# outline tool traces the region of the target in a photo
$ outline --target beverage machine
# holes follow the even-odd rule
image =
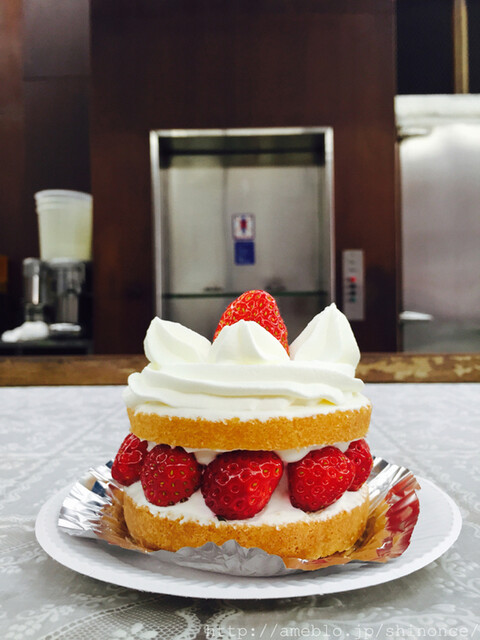
[[[47,189],[34,194],[38,222],[40,258],[26,258],[23,262],[23,313],[25,321],[42,321],[48,324],[49,337],[75,338],[90,338],[92,330],[92,232],[93,200],[90,194],[77,191],[61,189]]]
[[[67,338],[84,337],[91,337],[91,315],[92,265],[91,261],[76,260],[68,258],[53,258],[49,260],[43,260],[36,258],[26,258],[23,262],[23,303],[24,321],[43,321],[49,325],[49,333],[51,337],[63,337]]]
[[[239,294],[248,289],[265,289],[274,295],[287,325],[290,340],[294,339],[313,316],[332,300],[334,295],[333,240],[333,131],[327,127],[298,128],[171,130],[152,131],[150,141],[154,211],[156,286],[156,315],[184,324],[211,339],[223,310]]]

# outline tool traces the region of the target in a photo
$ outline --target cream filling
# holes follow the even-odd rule
[[[300,522],[316,522],[328,520],[342,512],[349,512],[364,503],[368,494],[368,487],[366,483],[356,492],[347,491],[333,504],[319,512],[307,513],[291,505],[288,493],[288,484],[287,475],[285,471],[281,480],[265,508],[259,513],[253,517],[245,520],[220,521],[205,503],[200,488],[187,501],[166,507],[159,507],[148,502],[144,495],[143,489],[140,481],[139,481],[123,489],[138,507],[147,507],[152,515],[183,522],[194,521],[203,525],[214,525],[220,528],[224,526],[253,526],[268,525],[277,527],[288,524]]]
[[[257,420],[262,423],[272,419],[285,418],[290,419],[308,417],[333,413],[337,411],[355,411],[371,405],[370,401],[367,397],[360,393],[345,394],[342,404],[333,404],[329,402],[316,402],[309,404],[292,404],[279,409],[254,410],[243,410],[183,408],[172,407],[159,402],[150,401],[137,404],[129,389],[125,389],[124,397],[127,407],[134,409],[135,413],[142,413],[173,417],[183,419],[204,420],[221,423],[227,420],[237,419],[243,421]]]
[[[329,445],[325,444],[318,444],[305,447],[285,450],[276,450],[274,451],[280,458],[284,464],[287,464],[299,461],[310,452],[314,450],[320,449],[326,446],[334,446],[344,453],[346,452],[351,442],[341,442]],[[214,460],[217,455],[225,452],[228,450],[197,449],[195,448],[183,447],[184,450],[189,453],[193,453],[198,463],[203,465],[207,465]],[[148,441],[147,451],[149,451],[155,447],[158,443]]]
[[[343,442],[330,445],[319,444],[306,447],[284,450],[277,450],[273,451],[280,457],[284,464],[292,463],[301,459],[311,451],[314,450],[323,448],[325,446],[333,446],[345,453],[349,446],[350,442]],[[227,452],[224,450],[196,449],[194,448],[182,447],[188,452],[194,454],[196,459],[199,464],[208,465],[218,454]],[[149,443],[149,450],[155,446],[154,443]]]

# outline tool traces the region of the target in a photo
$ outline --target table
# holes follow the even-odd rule
[[[374,406],[369,442],[374,453],[412,469],[418,475],[431,479],[454,499],[461,509],[464,524],[458,541],[441,558],[409,576],[376,587],[332,595],[270,600],[229,600],[227,592],[222,600],[155,595],[107,584],[71,571],[48,557],[36,542],[34,531],[35,517],[46,499],[83,474],[90,467],[112,458],[129,427],[119,386],[65,386],[0,388],[1,477],[0,528],[0,635],[4,640],[169,639],[250,638],[401,638],[433,637],[480,638],[480,568],[479,564],[480,520],[478,453],[480,418],[480,385],[472,383],[385,384],[367,384],[366,391]]]

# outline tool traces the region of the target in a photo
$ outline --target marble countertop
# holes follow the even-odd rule
[[[451,496],[462,511],[463,527],[457,542],[437,560],[414,573],[385,584],[332,595],[264,600],[230,600],[227,591],[223,599],[207,600],[191,594],[187,597],[153,594],[104,583],[69,570],[49,557],[37,543],[34,532],[36,516],[47,499],[69,483],[75,481],[91,466],[112,458],[129,427],[119,386],[0,387],[0,428],[2,447],[0,521],[0,627],[5,640],[46,639],[71,640],[123,638],[139,639],[278,638],[344,638],[433,637],[480,638],[479,620],[480,602],[480,517],[478,459],[478,431],[480,423],[480,385],[473,383],[388,384],[366,383],[366,393],[372,400],[374,409],[368,441],[374,453],[411,469],[416,474],[429,479]]]

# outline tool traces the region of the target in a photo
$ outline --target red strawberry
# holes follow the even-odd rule
[[[354,466],[347,456],[334,446],[327,446],[321,449],[311,451],[300,460],[288,465],[288,473],[290,500],[293,506],[308,512],[314,512],[326,507],[338,500],[349,487],[354,477]]]
[[[186,500],[199,488],[202,475],[202,468],[192,453],[188,453],[181,447],[172,448],[168,445],[159,444],[155,446],[147,455],[141,474],[141,482],[146,499],[151,503],[160,506],[169,506]]]
[[[352,461],[355,467],[355,475],[351,485],[349,488],[350,491],[357,491],[369,477],[373,464],[373,459],[368,445],[364,439],[360,439],[350,443],[345,455]]]
[[[262,510],[269,500],[283,473],[283,463],[275,452],[237,450],[219,454],[205,469],[202,484],[202,493],[206,504],[217,516],[230,520],[240,520],[250,518]]]
[[[148,442],[140,439],[133,434],[129,434],[122,443],[115,457],[111,470],[112,477],[118,482],[123,485],[128,486],[139,480],[141,471],[147,452]]]
[[[215,340],[218,334],[223,327],[227,325],[232,325],[240,320],[255,321],[268,331],[276,338],[280,341],[288,353],[288,342],[287,329],[281,316],[277,305],[274,298],[267,292],[260,290],[252,290],[244,293],[231,303],[224,312],[216,329],[213,340]]]

